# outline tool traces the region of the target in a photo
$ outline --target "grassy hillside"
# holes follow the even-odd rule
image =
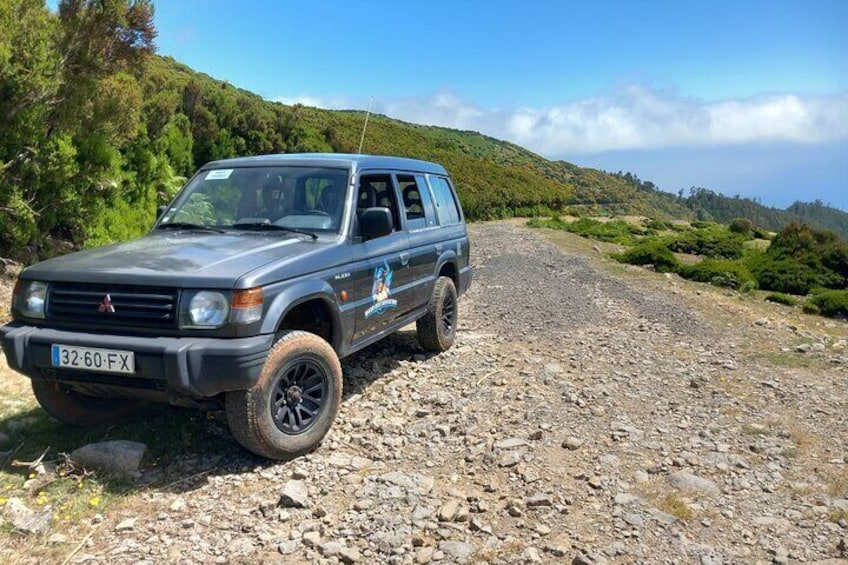
[[[293,152],[356,152],[365,118],[364,112],[327,110],[278,104],[193,70],[172,59],[153,54],[152,12],[147,4],[140,7],[115,3],[83,2],[71,10],[61,1],[58,15],[37,2],[11,0],[0,5],[0,54],[0,93],[0,209],[0,256],[28,262],[80,246],[100,244],[139,235],[152,223],[157,205],[167,202],[190,174],[205,162],[242,155]],[[629,175],[614,175],[560,161],[550,161],[516,145],[472,132],[409,124],[383,116],[371,116],[363,150],[370,153],[399,155],[441,162],[451,172],[468,218],[475,219],[557,212],[577,214],[635,214],[656,218],[687,218],[696,210],[703,215],[722,218],[715,206],[658,191],[654,185]],[[823,227],[846,226],[844,213],[823,207],[798,205],[795,215]],[[775,223],[752,219],[774,229]]]

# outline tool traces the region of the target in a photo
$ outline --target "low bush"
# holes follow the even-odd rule
[[[681,267],[681,263],[667,247],[660,241],[653,240],[641,243],[635,246],[623,253],[611,255],[614,259],[620,262],[635,265],[653,265],[654,269],[659,272],[678,272]]]
[[[670,251],[698,255],[712,258],[737,259],[743,257],[745,238],[738,234],[732,233],[722,228],[714,228],[693,230],[672,236],[667,240],[666,244]]]
[[[751,236],[755,228],[755,227],[752,221],[746,218],[733,218],[728,225],[729,231],[739,234],[747,238]]]
[[[673,228],[671,223],[663,220],[654,219],[650,219],[643,222],[648,230],[665,231],[672,230]]]
[[[585,237],[596,240],[624,245],[633,245],[637,240],[637,236],[644,234],[643,229],[620,220],[615,220],[603,222],[588,218],[582,218],[573,222],[567,222],[557,217],[551,218],[534,218],[528,222],[528,226],[564,230]]]
[[[815,269],[792,258],[776,259],[772,256],[767,254],[755,254],[748,257],[746,264],[757,280],[760,288],[766,290],[797,295],[806,295],[814,288],[819,287],[828,288],[838,284],[841,279],[832,272],[821,269]]]
[[[807,300],[802,306],[803,312],[808,314],[815,315],[820,315],[821,313],[820,309],[813,303]]]
[[[848,318],[848,290],[827,290],[816,293],[807,302],[817,307],[821,315],[836,318]]]
[[[679,270],[682,277],[700,282],[706,282],[714,285],[738,289],[752,289],[756,287],[756,279],[744,264],[738,261],[718,259],[706,259],[697,264],[684,266]]]
[[[717,222],[702,220],[696,220],[691,223],[691,227],[696,229],[713,228],[718,226]]]
[[[798,300],[792,296],[784,293],[775,292],[768,294],[765,298],[766,301],[777,303],[789,306],[795,306],[798,304]]]
[[[762,228],[755,228],[752,234],[753,238],[758,239],[769,240],[769,241],[773,239],[773,234],[767,230]]]

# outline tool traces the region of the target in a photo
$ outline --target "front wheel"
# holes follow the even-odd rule
[[[290,331],[283,334],[269,353],[257,382],[250,390],[229,392],[226,397],[226,409],[229,426],[236,440],[247,449],[261,456],[278,460],[290,459],[306,453],[318,446],[332,425],[340,406],[343,386],[341,365],[336,354],[328,343],[316,335],[303,331]]]
[[[430,300],[427,313],[417,321],[417,333],[420,344],[427,350],[441,352],[448,350],[455,342],[458,313],[457,294],[453,280],[448,277],[439,277]]]
[[[41,406],[52,417],[64,423],[76,426],[87,427],[100,427],[116,422],[129,416],[136,412],[140,404],[137,400],[121,398],[101,398],[89,396],[64,387],[55,381],[40,379],[32,379],[31,384],[34,395]]]

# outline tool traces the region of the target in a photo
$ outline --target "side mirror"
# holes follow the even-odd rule
[[[374,239],[391,233],[394,228],[391,212],[388,208],[382,207],[366,208],[359,217],[361,235],[364,241]]]
[[[161,205],[157,207],[156,215],[156,219],[158,219],[164,214],[167,209],[167,205]]]

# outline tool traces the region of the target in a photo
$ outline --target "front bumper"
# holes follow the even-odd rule
[[[0,328],[0,339],[9,367],[29,377],[56,380],[81,388],[102,387],[123,391],[130,395],[135,391],[148,391],[165,395],[201,399],[215,396],[223,392],[249,389],[256,383],[273,340],[272,334],[233,339],[212,338],[148,337],[90,333],[44,328],[14,322]],[[53,368],[51,360],[51,348],[53,344],[126,350],[133,351],[135,355],[135,374],[117,374]]]

